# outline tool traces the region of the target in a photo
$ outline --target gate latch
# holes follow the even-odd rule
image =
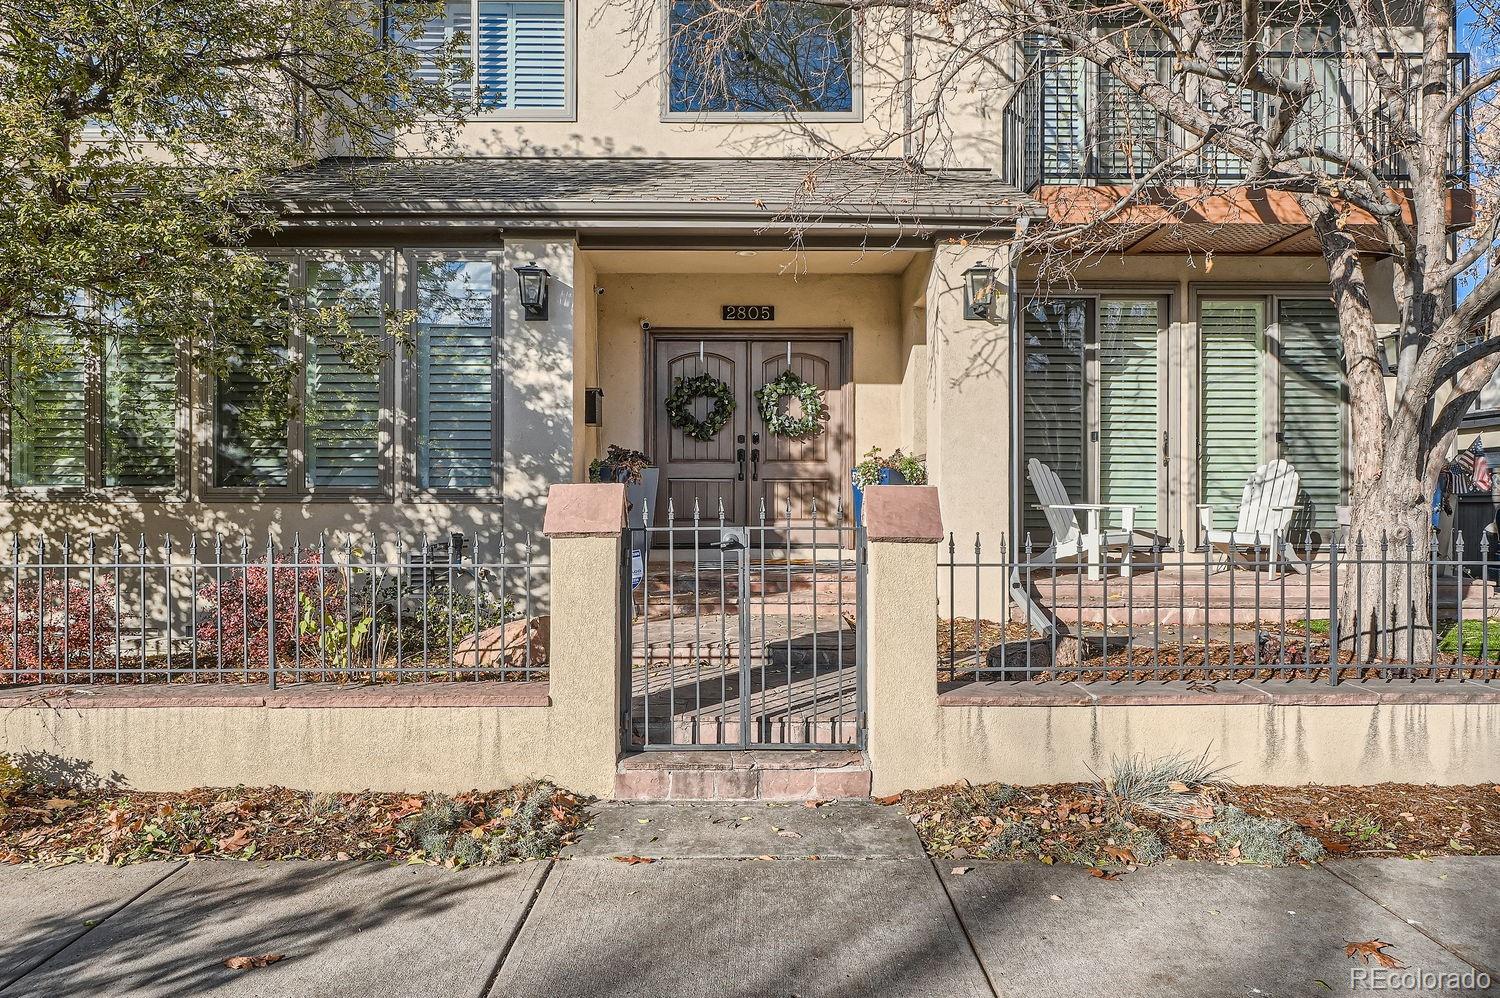
[[[729,551],[744,550],[749,548],[748,527],[723,527],[720,533],[720,541],[709,546],[722,550]]]

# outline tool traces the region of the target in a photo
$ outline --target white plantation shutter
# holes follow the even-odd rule
[[[1291,462],[1299,474],[1304,501],[1310,505],[1299,510],[1292,527],[1330,529],[1337,524],[1337,507],[1342,499],[1343,381],[1338,321],[1332,303],[1324,300],[1281,300],[1278,309],[1281,367],[1281,395],[1280,456]]]
[[[11,484],[15,486],[81,486],[85,485],[86,383],[85,350],[56,328],[50,328],[42,332],[60,352],[54,362],[47,363],[45,372],[17,380],[10,420],[11,452]]]
[[[129,330],[106,341],[103,362],[103,485],[111,487],[166,487],[176,483],[176,413],[178,398],[175,348],[170,339]]]
[[[449,0],[443,14],[428,21],[422,29],[406,40],[406,44],[419,54],[421,61],[415,75],[418,79],[435,84],[446,82],[455,101],[466,104],[470,102],[472,65],[449,67],[446,72],[438,64],[437,55],[460,34],[469,39],[471,43],[468,47],[472,52],[472,0]]]
[[[1262,409],[1261,336],[1264,324],[1260,301],[1204,301],[1201,307],[1200,491],[1201,501],[1214,507],[1220,528],[1230,525],[1239,506],[1245,481],[1262,461],[1261,445],[1263,418]]]
[[[218,380],[216,390],[215,443],[215,485],[229,487],[286,486],[288,479],[289,450],[286,423],[266,418],[264,397],[270,387],[251,363],[249,356],[227,357],[228,372]],[[279,359],[284,359],[284,349],[278,349]]]
[[[493,299],[494,269],[492,263],[444,260],[422,264],[418,285],[417,381],[415,401],[417,429],[416,456],[418,485],[424,489],[474,489],[492,486],[495,430]]]
[[[1157,523],[1158,415],[1158,343],[1160,302],[1156,299],[1103,299],[1098,306],[1100,444],[1099,448],[1099,502],[1136,506],[1135,526],[1142,529],[1153,529]],[[1118,526],[1120,521],[1117,513],[1110,513],[1110,525]]]
[[[566,44],[566,26],[563,3],[516,3],[479,0],[476,39],[479,94],[478,105],[481,110],[556,109],[565,107],[567,71]]]
[[[306,475],[307,485],[370,488],[380,486],[382,333],[383,324],[381,264],[373,262],[313,262],[308,265],[308,293],[312,307],[337,307],[347,312],[350,333],[320,329],[308,331],[306,367],[306,393],[304,405]]]
[[[1084,501],[1085,416],[1084,343],[1087,321],[1087,305],[1081,301],[1029,302],[1024,310],[1023,437],[1023,461],[1036,458],[1056,472],[1074,503]],[[1039,551],[1051,534],[1028,475],[1023,492],[1023,533],[1030,536]]]

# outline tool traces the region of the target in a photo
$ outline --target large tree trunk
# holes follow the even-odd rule
[[[1412,476],[1394,482],[1389,475],[1364,491],[1356,490],[1348,538],[1338,552],[1341,560],[1338,595],[1339,648],[1355,668],[1377,662],[1427,662],[1433,651],[1431,528],[1430,496],[1421,482]]]

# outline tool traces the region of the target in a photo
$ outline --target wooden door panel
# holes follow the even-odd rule
[[[816,499],[818,520],[834,524],[840,499],[845,505],[844,519],[848,522],[848,456],[853,438],[844,340],[792,340],[790,369],[803,379],[823,389],[830,416],[822,433],[800,441],[768,433],[754,405],[749,422],[752,446],[761,452],[750,484],[749,503],[752,514],[758,517],[760,504],[765,503],[767,523],[782,523],[790,500],[793,520],[810,520]],[[788,370],[786,341],[755,341],[750,345],[751,392]]]
[[[745,492],[737,450],[746,431],[749,407],[743,397],[746,379],[747,345],[744,341],[711,340],[701,348],[698,339],[661,338],[655,341],[653,365],[654,457],[660,470],[662,515],[654,518],[658,524],[665,524],[665,503],[670,499],[678,523],[690,523],[695,498],[703,518],[717,520],[719,500],[724,501],[726,521],[741,523],[745,514]],[[705,372],[732,386],[738,402],[729,423],[710,441],[698,441],[671,426],[665,410],[665,400],[678,377],[691,377]],[[699,399],[694,409],[701,419],[713,404],[707,399]]]

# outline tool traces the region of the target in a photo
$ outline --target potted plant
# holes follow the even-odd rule
[[[880,485],[923,485],[928,481],[925,463],[919,458],[903,454],[899,448],[888,456],[883,455],[880,448],[872,447],[851,470],[855,523],[862,522],[863,490]]]
[[[594,482],[617,482],[627,485],[627,498],[631,513],[630,527],[640,527],[640,511],[650,503],[654,508],[659,478],[659,469],[651,466],[650,459],[642,452],[610,444],[603,457],[592,461],[589,468],[589,481]],[[653,509],[652,518],[656,518]]]

